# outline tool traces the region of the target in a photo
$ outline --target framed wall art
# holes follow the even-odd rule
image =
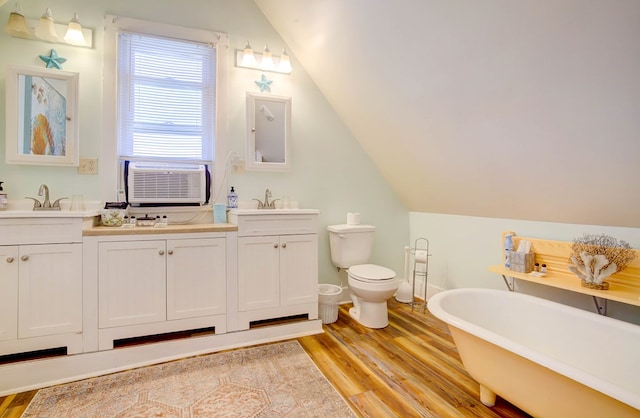
[[[76,73],[36,67],[9,65],[6,71],[6,163],[13,164],[50,165],[65,166],[77,166],[79,158],[78,132],[79,124],[77,103],[78,99],[79,75]]]

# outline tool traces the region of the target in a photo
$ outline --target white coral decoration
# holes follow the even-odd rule
[[[584,251],[580,253],[581,262],[574,256],[570,257],[573,264],[568,266],[568,269],[577,275],[582,280],[588,283],[601,284],[608,277],[615,273],[617,269],[617,265],[614,263],[609,264],[609,260],[603,254],[591,255]]]

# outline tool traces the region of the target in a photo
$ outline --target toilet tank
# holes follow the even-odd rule
[[[330,237],[330,248],[332,263],[337,267],[346,269],[354,265],[364,264],[368,262],[372,251],[375,226],[369,225],[353,225],[343,224],[341,225],[332,225],[327,227]]]

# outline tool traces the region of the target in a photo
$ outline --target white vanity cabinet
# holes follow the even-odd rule
[[[226,314],[226,243],[224,238],[207,239],[173,240],[167,242],[167,320],[173,320],[223,314]]]
[[[227,278],[226,239],[223,234],[176,234],[175,239],[171,234],[107,236],[97,237],[86,243],[97,247],[97,279],[98,309],[97,313],[99,350],[112,349],[115,340],[203,328],[215,328],[215,334],[226,332],[226,286]]]
[[[225,238],[201,239],[101,242],[99,246],[99,326],[102,328],[220,314],[224,314],[226,297],[225,292]]]
[[[2,299],[0,306],[0,355],[11,354],[55,348],[66,347],[68,354],[82,352],[82,242],[82,218],[22,218],[10,219],[2,218],[0,222],[0,292]]]
[[[104,328],[162,321],[166,320],[166,266],[165,241],[141,241],[119,242],[99,242],[98,267],[99,327]]]
[[[231,210],[230,215],[230,222],[238,225],[238,321],[237,326],[242,330],[250,327],[251,322],[307,314],[309,319],[317,319],[318,311],[318,254],[317,218],[318,210],[294,210],[290,211],[268,210]]]
[[[248,311],[265,308],[276,308],[282,306],[289,306],[304,303],[312,303],[317,301],[317,269],[312,266],[317,263],[317,235],[313,234],[306,235],[292,235],[257,237],[238,237],[239,311]]]
[[[322,322],[318,317],[317,290],[317,211],[300,210],[290,214],[277,211],[249,216],[229,215],[239,223],[170,224],[162,228],[146,227],[123,228],[99,226],[96,213],[72,214],[68,211],[57,214],[60,219],[7,219],[0,211],[0,355],[66,347],[68,355],[54,355],[35,361],[11,361],[0,365],[0,394],[16,393],[53,384],[226,349],[322,333]],[[251,328],[251,321],[259,321],[259,326]],[[284,317],[295,317],[290,321],[280,321]],[[239,244],[238,230],[243,234]]]
[[[2,303],[0,303],[0,341],[14,340],[17,339],[18,318],[18,267],[19,247],[15,246],[0,246],[0,295],[2,295]],[[3,349],[1,352],[5,354]]]
[[[20,246],[18,286],[18,338],[28,338],[56,334],[82,332],[82,243],[72,244],[53,244]]]

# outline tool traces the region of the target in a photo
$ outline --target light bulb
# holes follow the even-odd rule
[[[278,67],[278,71],[288,74],[292,72],[292,67],[289,56],[288,55],[285,48],[283,50]]]
[[[51,42],[57,42],[58,38],[55,27],[51,9],[47,8],[41,18],[40,18],[38,26],[36,30],[36,35],[39,39]]]
[[[33,36],[27,24],[19,3],[16,3],[15,11],[10,13],[8,23],[5,29],[11,36],[29,39],[33,37]]]
[[[257,64],[255,56],[252,48],[249,42],[248,40],[243,51],[243,53],[241,65],[243,66],[250,67],[256,67]]]
[[[274,70],[275,66],[271,53],[267,45],[265,45],[265,48],[263,52],[262,60],[260,66],[262,70],[270,71]]]
[[[74,45],[82,46],[86,46],[86,41],[83,34],[82,27],[79,22],[77,13],[75,13],[73,17],[70,21],[68,25],[66,33],[63,39],[68,43]]]

